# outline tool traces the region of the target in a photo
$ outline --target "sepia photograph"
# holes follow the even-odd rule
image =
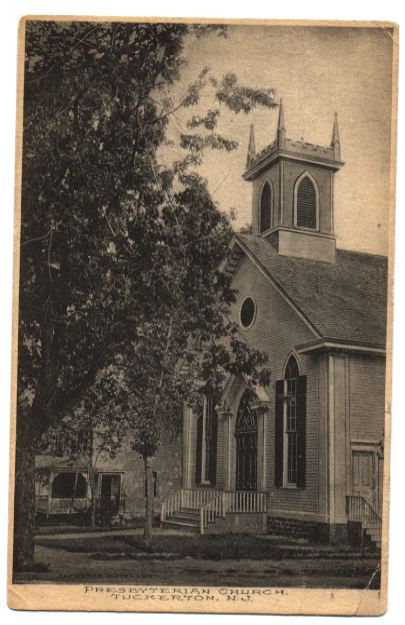
[[[392,290],[398,27],[390,23],[31,16],[20,21],[14,271],[9,605],[18,609],[57,609],[291,613],[380,614],[386,609],[392,332]]]

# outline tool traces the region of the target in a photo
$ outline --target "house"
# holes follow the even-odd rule
[[[183,499],[171,500],[163,510],[163,519],[187,521],[181,510],[198,509],[193,521],[204,531],[237,530],[308,533],[323,541],[345,541],[355,528],[368,534],[377,545],[380,537],[383,472],[387,266],[387,258],[338,248],[334,228],[334,177],[343,166],[337,117],[334,122],[331,145],[325,147],[287,138],[281,102],[276,139],[257,155],[251,126],[246,168],[243,178],[252,185],[252,234],[235,234],[231,244],[231,256],[225,268],[238,295],[232,314],[249,344],[267,353],[272,379],[269,388],[251,389],[243,378],[229,378],[218,402],[207,399],[202,417],[195,416],[191,409],[185,409],[182,471]]]
[[[134,517],[143,517],[145,510],[145,481],[143,460],[125,441],[113,459],[107,453],[101,453],[91,468],[95,473],[95,482],[97,517],[108,523],[112,518],[129,520]],[[48,519],[60,516],[83,514],[89,511],[91,500],[91,490],[89,474],[89,463],[82,458],[72,460],[62,455],[36,455],[36,462],[35,498],[37,515]],[[171,439],[167,437],[162,443],[154,458],[153,470],[155,509],[157,515],[163,501],[181,487],[182,454],[181,437]]]

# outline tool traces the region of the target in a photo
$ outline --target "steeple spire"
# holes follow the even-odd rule
[[[277,144],[279,148],[283,149],[285,146],[286,130],[285,128],[284,115],[282,99],[280,99],[279,110],[279,114],[277,128]]]
[[[254,128],[253,124],[250,124],[249,139],[247,156],[246,167],[248,170],[256,155],[255,144],[254,132]]]
[[[332,136],[331,145],[334,149],[335,156],[336,160],[340,160],[340,141],[339,134],[338,121],[337,112],[335,112],[334,122]]]

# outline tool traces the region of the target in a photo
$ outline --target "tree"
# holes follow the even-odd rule
[[[178,433],[182,426],[182,407],[185,402],[198,408],[204,395],[217,394],[229,374],[242,375],[249,379],[253,385],[269,383],[269,374],[265,367],[265,357],[258,351],[250,347],[240,335],[236,324],[230,321],[230,308],[235,296],[228,279],[219,269],[226,257],[229,226],[227,218],[219,212],[209,194],[205,181],[194,174],[182,177],[185,187],[175,193],[161,211],[162,237],[151,258],[151,268],[148,277],[148,289],[152,289],[151,300],[156,301],[158,293],[159,305],[137,322],[137,338],[127,344],[125,373],[129,392],[121,395],[126,405],[123,409],[129,424],[133,447],[144,459],[146,482],[146,513],[144,537],[147,546],[152,541],[153,490],[151,476],[151,461],[158,448],[164,432]],[[131,394],[130,389],[136,389],[136,395]]]
[[[193,251],[186,241],[185,232],[195,235],[192,202],[205,202],[212,218],[217,220],[221,245],[213,250],[213,260],[220,262],[230,230],[209,199],[205,183],[189,168],[200,163],[205,149],[235,149],[236,144],[215,132],[220,107],[247,112],[257,105],[275,106],[273,91],[241,87],[233,74],[218,81],[206,70],[187,88],[181,102],[173,103],[169,98],[171,86],[179,79],[185,61],[182,54],[186,37],[225,33],[223,27],[180,24],[143,24],[29,21],[26,25],[26,41],[20,263],[18,362],[18,397],[16,439],[14,531],[14,569],[29,568],[33,563],[34,472],[35,450],[42,435],[77,407],[95,382],[98,372],[111,364],[119,352],[129,361],[128,345],[134,350],[133,359],[146,342],[172,336],[174,324],[169,290],[174,287],[165,272],[180,271],[176,293],[187,288],[185,269],[178,262],[205,262],[207,254],[199,252],[200,239]],[[219,107],[189,119],[188,132],[181,135],[180,147],[186,154],[170,167],[160,165],[157,158],[157,149],[165,146],[169,118],[180,108],[187,109],[198,103],[201,89],[210,88]],[[190,279],[192,288],[208,285],[200,270]],[[162,398],[158,382],[150,405],[152,415],[158,398]],[[176,331],[176,346],[186,344],[186,322],[181,335]],[[228,288],[219,276],[215,287],[229,298]],[[152,321],[159,310],[168,312],[164,324]],[[163,253],[179,244],[167,265]],[[191,308],[192,296],[188,312],[201,319],[204,313]],[[140,402],[144,390],[141,386],[133,391]],[[147,447],[133,443],[139,451]],[[138,441],[140,427],[134,427]]]
[[[124,438],[128,431],[128,424],[119,407],[119,397],[126,390],[123,381],[122,370],[118,364],[113,364],[98,372],[94,383],[78,405],[58,423],[50,427],[43,436],[40,443],[41,451],[46,454],[63,457],[75,467],[82,463],[86,463],[90,489],[90,526],[95,528],[96,522],[97,487],[96,474],[99,460],[107,456],[113,460],[121,448]],[[75,494],[73,489],[72,496],[72,507]]]

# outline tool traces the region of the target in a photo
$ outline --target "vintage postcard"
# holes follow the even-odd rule
[[[368,22],[243,21],[33,16],[20,23],[15,246],[9,566],[9,606],[18,609],[378,615],[386,611],[387,592],[389,466],[398,31],[396,24]]]

